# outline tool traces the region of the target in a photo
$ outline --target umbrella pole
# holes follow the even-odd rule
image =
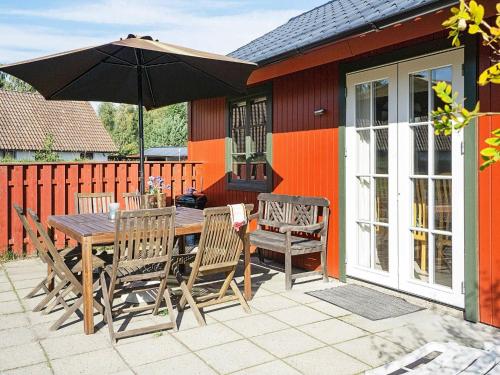
[[[144,177],[145,173],[144,158],[144,140],[143,117],[143,108],[142,73],[142,68],[139,64],[137,67],[137,77],[138,95],[138,99],[139,135],[139,143],[140,165],[139,177],[140,181],[140,190],[141,194],[145,194],[145,184]]]

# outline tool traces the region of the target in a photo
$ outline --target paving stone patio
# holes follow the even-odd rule
[[[140,336],[121,340],[114,346],[110,343],[107,330],[100,317],[96,316],[97,331],[96,335],[84,336],[81,320],[75,315],[72,321],[55,332],[49,331],[50,323],[58,318],[60,311],[45,314],[30,312],[32,308],[41,298],[22,299],[45,274],[44,267],[38,259],[27,259],[0,264],[0,374],[230,374],[358,374],[396,359],[430,341],[454,341],[482,349],[485,342],[495,342],[500,345],[500,330],[480,324],[472,324],[436,308],[431,308],[401,317],[377,321],[371,321],[305,294],[309,291],[342,285],[334,279],[327,284],[315,279],[294,285],[293,290],[286,293],[283,273],[270,268],[254,265],[253,270],[254,299],[250,303],[253,312],[247,315],[239,306],[232,304],[205,310],[207,326],[200,329],[188,308],[180,318],[179,332],[165,332]],[[135,318],[127,328],[164,320],[169,317],[145,314]],[[124,325],[125,321],[117,321],[116,326]],[[242,283],[241,275],[237,280]]]

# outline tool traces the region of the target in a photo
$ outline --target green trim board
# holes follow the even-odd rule
[[[346,75],[349,73],[380,66],[418,57],[427,54],[451,49],[450,41],[446,39],[436,39],[378,55],[347,62],[341,62],[339,68],[339,91],[338,100],[340,120],[338,133],[339,201],[339,279],[344,282],[346,278],[346,224],[345,220],[346,206],[345,200],[346,194],[346,165],[345,160],[346,148]],[[464,181],[465,213],[465,242],[464,282],[465,292],[465,319],[472,321],[478,321],[478,272],[477,256],[478,252],[477,241],[477,217],[477,132],[476,123],[465,129]],[[466,99],[465,104],[468,108],[474,106],[477,96],[477,40],[469,36],[465,41],[464,80],[465,84],[464,93]]]
[[[479,251],[478,244],[478,162],[478,147],[477,122],[475,121],[464,129],[464,212],[468,213],[464,216],[465,238],[465,257],[464,266],[465,276],[464,280],[465,300],[465,319],[476,323],[479,319],[479,284],[478,255]],[[465,101],[464,105],[468,108],[473,108],[477,101],[477,96],[478,88],[477,84],[478,70],[478,39],[470,35],[465,41],[464,76],[464,93]]]
[[[273,92],[272,82],[249,88],[246,94],[241,96],[228,97],[226,101],[225,112],[225,127],[226,131],[225,146],[225,162],[226,182],[228,190],[235,190],[261,192],[271,192],[273,187],[272,150],[273,106],[272,102]],[[266,104],[267,120],[266,129],[266,173],[268,177],[266,181],[231,181],[232,161],[232,151],[233,147],[231,135],[231,112],[230,110],[231,104],[240,101],[247,101],[246,120],[246,124],[250,124],[250,119],[251,111],[249,110],[250,100],[260,96],[266,96],[267,101]],[[245,157],[247,164],[251,154],[250,150],[252,141],[248,129],[248,125],[245,128]]]

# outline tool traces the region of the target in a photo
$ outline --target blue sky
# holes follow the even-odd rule
[[[68,50],[113,41],[132,33],[151,36],[162,41],[217,53],[227,53],[284,23],[290,18],[323,3],[328,0],[292,0],[288,1],[274,0],[0,0],[0,63],[8,63]]]

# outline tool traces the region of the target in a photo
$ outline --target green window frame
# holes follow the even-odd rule
[[[272,191],[272,88],[269,84],[250,89],[247,95],[228,99],[226,107],[227,117],[226,158],[226,166],[227,184],[229,189],[262,192]]]

